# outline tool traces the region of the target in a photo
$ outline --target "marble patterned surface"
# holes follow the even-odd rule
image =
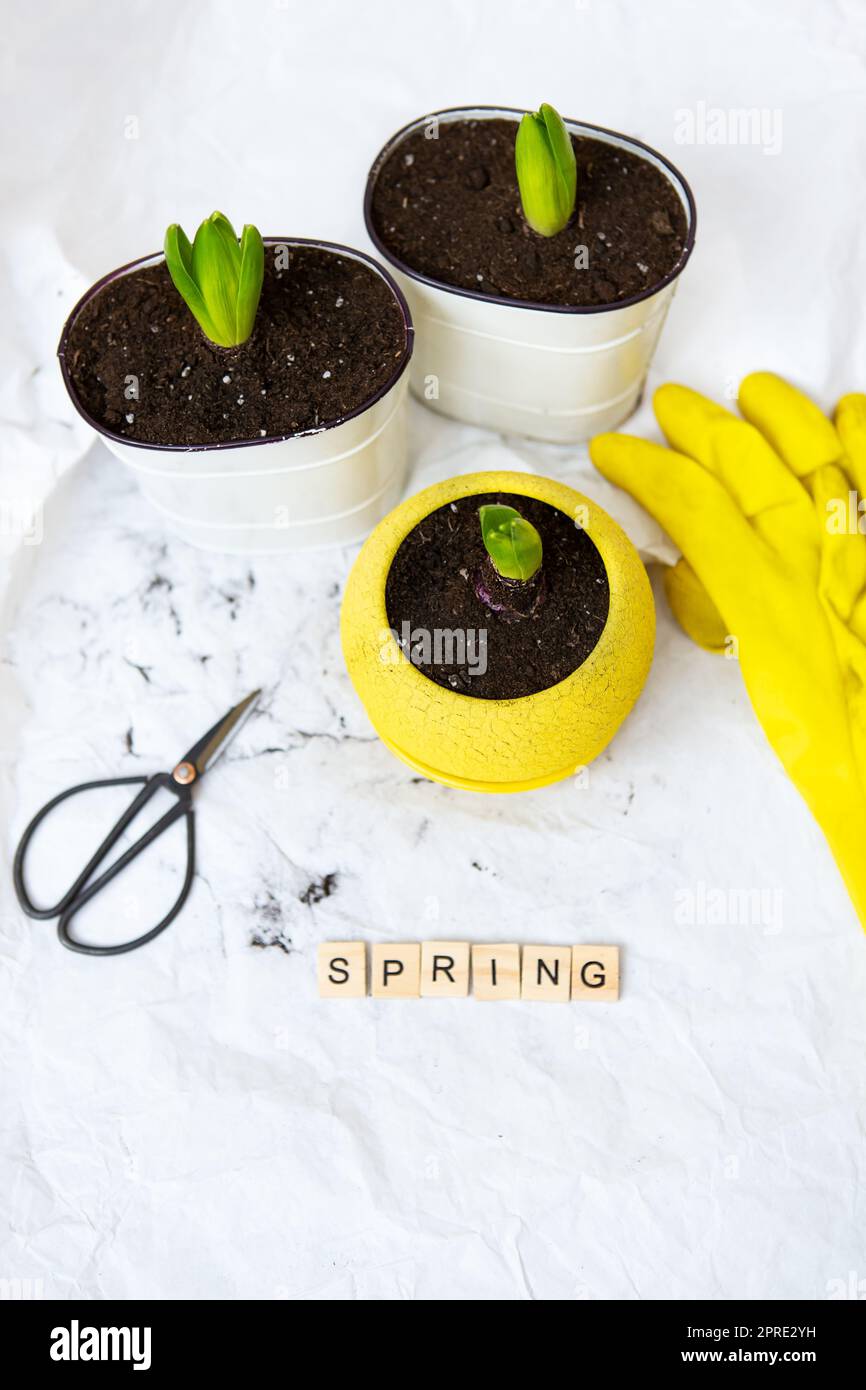
[[[697,651],[672,624],[655,577],[659,624],[655,664],[639,707],[588,777],[515,798],[481,798],[419,781],[376,740],[342,667],[337,614],[352,552],[248,560],[200,553],[172,541],[103,446],[90,447],[53,380],[55,329],[78,284],[150,247],[170,212],[193,220],[216,196],[230,214],[364,244],[355,202],[348,213],[302,148],[294,181],[276,178],[288,155],[277,137],[250,150],[248,123],[212,149],[200,103],[208,60],[233,96],[298,115],[325,63],[331,6],[264,7],[257,18],[270,50],[262,69],[226,64],[240,41],[236,8],[218,5],[186,82],[175,57],[194,21],[189,5],[162,9],[158,44],[139,8],[75,36],[60,6],[20,7],[11,41],[21,135],[11,152],[4,272],[13,312],[4,335],[3,489],[44,496],[38,543],[7,535],[2,608],[0,786],[6,865],[0,886],[0,1276],[48,1296],[364,1299],[824,1298],[866,1276],[862,1219],[865,943],[819,832],[763,741],[735,666]],[[811,385],[824,400],[864,380],[864,327],[846,286],[862,250],[828,274],[826,293],[795,309],[777,269],[798,270],[798,249],[758,235],[774,207],[782,225],[835,83],[863,113],[863,71],[849,54],[863,26],[856,14],[785,6],[785,63],[777,63],[780,28],[752,7],[703,6],[700,21],[673,4],[655,26],[635,4],[570,8],[550,71],[532,54],[520,73],[524,7],[501,7],[503,82],[483,56],[484,22],[456,3],[389,27],[382,5],[371,11],[387,80],[372,79],[373,39],[346,16],[346,90],[359,108],[345,172],[359,187],[365,161],[391,130],[421,109],[468,98],[543,98],[671,147],[672,107],[763,100],[785,109],[786,155],[691,146],[677,156],[695,183],[705,228],[691,275],[677,299],[651,384],[677,375],[722,397],[730,377],[767,362]],[[262,704],[197,795],[198,871],[190,904],[160,940],[134,956],[92,961],[61,950],[51,926],[21,918],[7,870],[17,834],[43,800],[76,780],[165,769],[226,707],[260,684]],[[485,1005],[469,1001],[324,1004],[315,997],[315,948],[322,939],[419,940],[437,935],[481,941],[617,941],[623,948],[623,999],[614,1006]],[[413,486],[477,467],[535,467],[584,488],[621,518],[648,558],[672,558],[660,533],[592,473],[583,451],[544,449],[462,428],[412,405]],[[95,934],[141,930],[177,889],[184,844],[170,835],[81,924]],[[77,808],[38,856],[39,886],[60,885],[118,808],[108,799]],[[94,71],[68,128],[60,119],[70,50]],[[114,211],[87,232],[86,163]],[[594,53],[578,111],[568,52],[578,40]],[[625,73],[610,66],[618,45],[638,43],[642,56]],[[141,117],[141,139],[128,148],[119,133],[130,108]],[[134,23],[136,65],[112,74]],[[188,139],[179,152],[162,134],[182,114]],[[862,120],[845,137],[852,160],[862,156]],[[307,74],[293,64],[285,33],[305,49]],[[713,45],[698,36],[710,8],[719,30]],[[834,232],[816,219],[809,232],[829,248]],[[315,219],[298,200],[298,180],[319,210]],[[632,427],[653,430],[646,405]]]

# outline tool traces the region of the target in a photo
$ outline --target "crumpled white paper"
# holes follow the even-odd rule
[[[41,544],[43,503],[62,476],[92,445],[92,434],[78,414],[72,410],[56,364],[46,357],[46,347],[59,333],[59,326],[87,285],[85,278],[68,264],[51,226],[13,217],[0,252],[0,283],[3,300],[9,310],[0,344],[0,416],[4,425],[0,437],[0,555],[13,556],[20,547]]]
[[[864,940],[819,832],[763,741],[735,666],[695,650],[671,623],[660,592],[657,658],[640,705],[588,777],[516,798],[475,797],[418,781],[378,743],[344,673],[338,638],[339,600],[352,555],[246,559],[200,554],[171,540],[102,445],[90,449],[60,385],[54,354],[62,320],[83,285],[158,244],[169,220],[192,226],[215,206],[270,233],[316,235],[366,246],[359,207],[366,167],[389,133],[423,110],[469,102],[554,103],[565,113],[631,132],[668,152],[695,186],[699,245],[675,300],[648,386],[677,377],[723,400],[746,370],[771,365],[811,389],[823,404],[866,381],[866,336],[857,289],[863,282],[864,19],[857,6],[816,7],[805,0],[541,4],[285,3],[176,0],[90,8],[19,2],[7,19],[0,482],[4,498],[44,501],[39,542],[5,536],[0,791],[7,856],[0,909],[0,1292],[1,1296],[374,1299],[821,1298],[857,1289],[866,1267],[856,1196],[863,1183]],[[199,873],[188,908],[159,941],[133,956],[91,961],[61,950],[51,925],[23,919],[8,886],[11,851],[26,820],[47,797],[81,779],[165,769],[231,702],[263,685],[261,707],[197,795]],[[317,1001],[314,948],[321,939],[422,939],[438,936],[480,940],[619,942],[623,949],[623,997],[616,1006]],[[552,472],[588,492],[620,519],[648,559],[675,558],[655,524],[593,472],[583,451],[549,449],[464,428],[412,405],[413,488],[455,472],[503,466]],[[81,925],[110,935],[143,930],[177,887],[183,844],[172,839],[120,880],[105,917]],[[700,106],[782,112],[782,148],[678,142],[682,114]],[[59,888],[118,809],[115,803],[80,809],[37,855],[39,888]],[[647,403],[628,428],[654,433]]]

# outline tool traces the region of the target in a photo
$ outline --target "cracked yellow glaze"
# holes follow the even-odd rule
[[[429,488],[403,502],[382,521],[365,543],[350,575],[342,605],[341,626],[343,650],[350,677],[379,736],[391,750],[422,775],[449,785],[483,792],[511,792],[532,789],[572,775],[605,748],[637,700],[651,664],[655,629],[654,605],[648,578],[639,556],[621,528],[594,502],[562,483],[520,472],[486,472],[461,476]],[[385,605],[385,584],[392,560],[403,539],[425,516],[458,497],[499,491],[536,498],[580,519],[604,560],[610,587],[610,611],[601,638],[585,662],[565,680],[540,693],[511,700],[484,700],[446,690],[425,676],[405,658],[389,629]]]

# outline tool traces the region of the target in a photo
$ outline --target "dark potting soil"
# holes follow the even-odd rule
[[[372,202],[373,223],[386,248],[413,269],[451,286],[548,305],[573,306],[601,305],[627,299],[655,285],[674,269],[686,244],[687,224],[684,208],[671,182],[648,161],[596,139],[572,137],[577,165],[576,210],[568,227],[549,239],[532,231],[522,217],[514,160],[517,121],[493,119],[440,121],[437,139],[426,139],[423,128],[405,138],[386,160],[378,175]]]
[[[134,271],[105,286],[78,314],[67,341],[66,360],[77,398],[98,423],[123,437],[155,445],[198,445],[286,435],[328,425],[361,406],[389,381],[406,348],[403,318],[389,288],[371,269],[355,260],[315,248],[289,247],[289,266],[277,270],[273,246],[266,246],[265,278],[255,328],[249,340],[238,348],[220,349],[208,341],[172,283],[164,262]],[[138,399],[129,398],[130,377],[137,378]]]
[[[387,580],[385,596],[389,624],[406,655],[429,678],[447,689],[484,699],[512,699],[537,693],[565,679],[585,661],[600,639],[609,611],[609,585],[602,557],[589,536],[570,517],[542,501],[506,493],[488,493],[458,499],[432,512],[407,535],[395,554]],[[487,502],[511,505],[538,528],[543,544],[543,564],[532,592],[524,598],[512,588],[513,606],[527,616],[492,611],[475,592],[480,577],[483,592],[508,599],[509,586],[496,583],[482,540],[478,508]],[[481,634],[486,632],[486,654]]]

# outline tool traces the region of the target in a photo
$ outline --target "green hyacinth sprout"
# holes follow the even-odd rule
[[[179,224],[171,224],[166,233],[164,246],[166,262],[172,281],[208,339],[216,345],[225,348],[238,346],[246,341],[252,332],[262,288],[264,272],[264,249],[261,235],[254,226],[245,225],[239,241],[230,221],[221,213],[215,212],[200,225],[191,244]]]
[[[494,567],[501,577],[510,580],[526,582],[533,578],[542,565],[542,542],[538,530],[511,506],[494,504],[480,506],[479,514],[483,543]]]
[[[541,235],[547,237],[553,236],[566,226],[574,210],[576,195],[576,163],[571,139],[561,118],[550,104],[542,104],[540,111],[524,115],[518,128],[515,151],[516,171],[523,212],[528,225]]]

